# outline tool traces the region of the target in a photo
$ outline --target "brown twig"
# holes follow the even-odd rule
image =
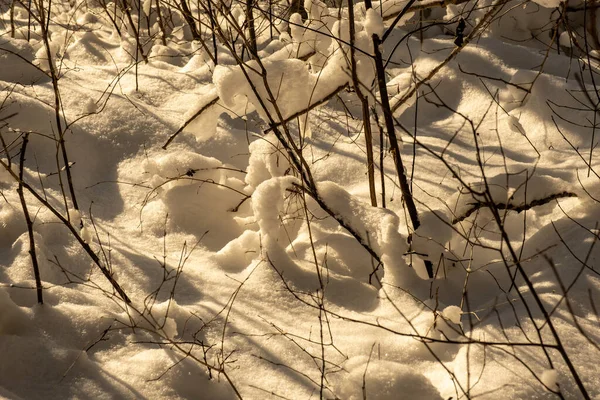
[[[43,304],[43,300],[41,279],[37,257],[34,237],[33,224],[31,217],[28,211],[27,205],[23,191],[23,180],[25,156],[28,140],[29,133],[25,133],[23,137],[20,156],[19,177],[19,184],[17,190],[23,210],[27,227],[29,239],[29,253],[31,258],[36,284],[37,299],[39,304]]]
[[[528,210],[534,207],[543,205],[560,198],[578,197],[575,193],[564,191],[565,192],[558,193],[539,199],[534,200],[529,203],[522,204],[502,203],[491,203],[484,201],[479,201],[476,203],[462,215],[452,220],[453,225],[463,221],[475,212],[483,208],[487,208],[494,207],[501,210],[507,210],[514,211],[518,213]]]

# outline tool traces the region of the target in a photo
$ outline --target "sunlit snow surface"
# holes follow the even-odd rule
[[[265,19],[257,17],[260,65],[253,60],[241,68],[227,46],[218,45],[217,66],[174,11],[165,46],[160,39],[155,2],[144,1],[140,27],[148,62],[135,63],[137,45],[131,27],[121,26],[121,37],[98,4],[53,2],[49,44],[59,78],[64,135],[80,212],[64,205],[65,173],[58,180],[55,100],[46,51],[37,22],[27,39],[27,12],[18,4],[15,9],[16,39],[10,38],[10,9],[0,5],[0,128],[3,164],[10,153],[12,174],[0,166],[0,396],[11,399],[93,398],[208,399],[248,398],[429,399],[467,398],[506,399],[554,398],[558,389],[565,398],[583,398],[570,371],[556,348],[545,351],[531,343],[556,343],[530,290],[517,272],[503,239],[488,208],[473,209],[488,200],[520,210],[500,213],[510,243],[551,318],[567,354],[592,399],[600,396],[598,238],[600,182],[593,130],[595,93],[588,65],[582,71],[575,43],[583,44],[582,13],[572,17],[578,31],[553,34],[547,24],[559,17],[556,1],[507,2],[501,17],[418,90],[419,96],[398,107],[394,117],[409,131],[396,130],[422,223],[408,245],[408,225],[391,153],[378,134],[384,118],[372,119],[378,201],[381,207],[379,151],[383,146],[386,209],[370,206],[360,102],[344,86],[353,86],[348,67],[348,15],[317,1],[305,1],[309,21],[293,14],[290,32],[278,21],[272,37]],[[434,10],[431,17],[449,22],[405,39],[392,53],[399,40],[416,27],[405,16],[383,45],[392,105],[455,50],[454,33],[460,14],[474,5],[470,2]],[[23,179],[66,217],[133,301],[126,306],[65,225],[30,194],[26,194],[43,286],[44,305],[37,304],[27,229],[15,181],[23,132],[29,132]],[[355,5],[357,78],[363,89],[376,86],[370,34],[381,36],[395,13],[406,3],[385,1],[366,13],[364,4]],[[288,131],[302,150],[320,195],[335,219],[307,194],[270,125],[290,119]],[[483,191],[481,160],[491,198],[466,192],[464,185]],[[163,150],[169,137],[205,106],[203,112]],[[475,24],[492,2],[487,1],[468,18]],[[231,12],[243,24],[245,10],[236,3]],[[208,50],[213,51],[207,23],[201,29]],[[428,279],[424,261],[432,261],[436,279]],[[364,248],[371,248],[385,265],[379,265]],[[307,115],[299,111],[325,101]],[[476,135],[461,114],[475,123]],[[258,76],[263,67],[269,79]]]

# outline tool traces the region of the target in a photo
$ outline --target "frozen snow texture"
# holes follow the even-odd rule
[[[283,176],[285,172],[290,166],[283,149],[278,143],[278,141],[273,133],[264,136],[259,140],[252,142],[249,147],[250,153],[249,164],[247,170],[247,174],[244,181],[249,185],[251,190],[255,189],[263,182],[273,177],[278,177]]]
[[[543,7],[550,8],[555,8],[560,6],[561,0],[535,0],[533,1]]]
[[[540,378],[543,384],[551,390],[553,391],[557,391],[559,390],[558,383],[558,371],[554,369],[546,369],[548,370],[544,370]]]
[[[64,53],[64,51],[70,39],[65,32],[54,34],[49,42],[48,50],[44,44],[40,46],[35,55],[35,58],[32,63],[48,74],[50,71],[50,62],[51,60],[55,67],[58,60]]]
[[[408,249],[406,239],[399,233],[399,217],[392,211],[371,206],[357,199],[339,185],[333,182],[325,181],[317,184],[319,194],[324,203],[332,210],[338,220],[343,221],[344,225],[350,227],[358,236],[357,240],[367,245],[379,256],[386,269],[385,279],[390,283],[409,287],[416,292],[420,290],[422,282],[413,269],[408,267],[404,261],[404,254]]]
[[[442,311],[442,315],[453,323],[458,325],[462,321],[460,321],[462,313],[462,310],[457,306],[451,305],[453,306],[448,306]]]
[[[309,72],[306,65],[303,61],[295,59],[286,60],[262,61],[266,71],[267,85],[265,85],[260,67],[256,62],[250,61],[246,67],[237,67],[216,66],[213,76],[213,81],[216,86],[219,97],[227,107],[242,111],[245,106],[245,99],[248,99],[264,120],[269,122],[269,116],[276,121],[280,121],[279,114],[284,119],[306,108],[310,105],[315,80]],[[255,89],[256,93],[248,82],[244,70],[250,79]]]
[[[27,85],[42,81],[48,80],[48,77],[30,64],[35,58],[35,53],[34,49],[26,40],[16,39],[12,39],[7,36],[2,36],[0,48],[0,65],[3,65],[0,69],[0,81],[12,82]]]
[[[385,30],[384,26],[383,21],[379,12],[372,8],[365,11],[366,13],[364,22],[364,27],[365,31],[369,36],[376,35],[381,38],[383,35]]]
[[[254,214],[260,228],[262,235],[274,238],[279,237],[279,229],[281,225],[280,218],[280,213],[283,207],[285,194],[286,189],[290,188],[295,183],[299,183],[298,179],[290,176],[273,178],[265,181],[258,186],[252,196],[252,202]]]
[[[452,227],[448,213],[444,210],[428,210],[420,213],[419,218],[421,224],[414,234],[412,241],[412,248],[422,259],[431,261],[435,263],[439,261],[441,255],[446,253],[445,245],[452,237],[453,232]]]
[[[458,316],[459,321],[457,324],[449,318],[442,312],[438,312],[435,316],[434,322],[435,330],[431,332],[431,335],[439,339],[443,339],[456,340],[460,338],[460,320],[460,316]],[[455,319],[457,318],[457,314],[455,309],[451,309],[448,314]]]
[[[358,242],[310,200],[311,232],[296,207],[298,195],[286,190],[290,164],[273,134],[264,135],[251,114],[244,122],[233,112],[221,120],[214,134],[225,101],[220,99],[187,128],[199,141],[179,143],[157,157],[155,152],[168,134],[218,96],[214,84],[202,87],[214,67],[196,43],[173,40],[152,49],[150,64],[139,63],[140,94],[133,94],[133,71],[118,76],[128,100],[115,91],[100,113],[79,120],[65,137],[76,162],[73,171],[84,211],[93,199],[101,239],[111,234],[111,255],[119,281],[135,301],[141,301],[161,282],[163,271],[158,265],[165,242],[169,268],[177,265],[182,243],[192,244],[209,230],[183,269],[175,295],[183,306],[172,304],[165,320],[165,301],[154,308],[166,336],[179,338],[196,331],[187,309],[207,321],[223,308],[245,274],[259,265],[233,306],[224,339],[224,354],[235,349],[236,365],[228,370],[245,398],[265,397],[250,384],[286,398],[309,398],[315,388],[257,357],[276,354],[289,366],[318,379],[318,372],[290,341],[272,336],[271,321],[286,332],[315,338],[316,310],[299,306],[261,256],[266,254],[290,285],[309,294],[318,289],[312,245],[328,280],[325,296],[327,308],[403,327],[398,316],[383,299],[383,290],[366,280],[375,264]],[[114,329],[89,352],[83,352],[115,318],[113,304],[89,285],[63,285],[65,276],[46,260],[56,257],[67,270],[110,288],[62,224],[48,217],[33,198],[26,196],[36,214],[34,227],[47,305],[35,307],[35,291],[4,287],[10,298],[0,295],[0,327],[14,327],[20,319],[25,329],[0,334],[4,362],[0,366],[0,394],[12,398],[61,398],[73,393],[86,398],[106,397],[185,398],[234,398],[231,393],[204,379],[204,368],[165,349],[130,343],[145,340],[144,333]],[[507,26],[489,31],[451,61],[429,85],[453,108],[478,121],[489,104],[493,105],[479,132],[494,200],[517,205],[563,189],[576,192],[580,198],[558,200],[566,213],[591,230],[598,219],[597,204],[578,186],[577,177],[593,197],[600,198],[600,182],[595,175],[586,180],[586,167],[557,134],[549,116],[547,100],[569,101],[565,87],[586,102],[575,79],[564,82],[570,67],[569,52],[550,51],[542,73],[528,68],[541,64],[540,43],[530,46],[522,37],[550,40],[543,30],[554,11],[529,3],[494,21]],[[439,300],[439,312],[424,312],[409,299],[400,302],[399,309],[413,317],[419,332],[437,338],[454,337],[462,327],[459,307],[468,267],[468,297],[480,318],[497,304],[500,317],[510,319],[504,329],[488,319],[471,332],[463,318],[468,337],[501,340],[521,334],[512,322],[524,309],[517,300],[513,311],[488,300],[502,294],[493,278],[507,290],[504,265],[489,263],[500,253],[476,245],[472,248],[446,225],[450,216],[438,217],[438,197],[458,216],[482,198],[465,195],[451,199],[456,184],[426,151],[418,155],[414,181],[422,226],[413,236],[413,248],[432,256],[452,250],[435,282],[422,281]],[[338,187],[321,187],[324,199],[379,253],[385,265],[378,275],[393,296],[395,283],[414,295],[415,282],[404,279],[417,274],[406,265],[405,224],[399,193],[389,181],[390,212],[370,207],[364,171],[364,142],[348,137],[337,98],[311,113],[314,137],[304,149],[317,181],[330,180]],[[331,346],[325,349],[328,362],[346,369],[330,376],[331,398],[362,398],[362,375],[366,375],[367,398],[440,398],[432,384],[447,398],[455,395],[454,382],[417,341],[331,318],[332,338],[349,360],[337,360]],[[119,35],[107,36],[112,27],[91,7],[52,16],[52,30],[71,28],[74,20],[88,25],[71,36],[60,83],[65,115],[69,123],[99,99],[118,70],[126,71],[137,51],[134,39],[123,29],[123,51],[119,54]],[[40,47],[39,28],[33,25],[31,45],[3,36],[0,54],[0,81],[20,81],[0,118],[18,110],[18,115],[4,122],[32,133],[25,176],[60,206],[54,147],[42,135],[52,136],[52,108],[34,104],[53,98],[46,76],[1,50],[15,49],[30,61]],[[319,81],[311,98],[301,91],[289,113],[319,99],[348,80],[347,47],[326,37],[338,14],[313,0],[307,2],[308,20],[294,16],[293,39],[281,28],[280,41],[266,44],[268,33],[259,33],[260,57],[288,91],[295,89],[285,57],[303,58],[315,50],[301,74],[309,87]],[[461,383],[471,376],[472,397],[531,398],[545,396],[542,386],[512,359],[471,346],[431,345]],[[528,256],[559,242],[552,221],[576,254],[588,254],[594,235],[572,224],[554,202],[520,214],[509,212],[503,222],[513,240],[527,226],[526,269],[547,301],[558,296],[541,259]],[[12,177],[5,175],[0,187],[7,200],[0,205],[0,274],[5,285],[33,286],[26,228]],[[415,34],[405,40],[389,61],[390,96],[404,93],[414,77],[421,79],[453,49],[446,27],[433,26],[424,33],[422,46]],[[419,139],[439,152],[458,128],[454,114],[419,101]],[[555,318],[568,350],[581,368],[593,397],[597,397],[597,366],[590,360],[586,345],[567,319]],[[444,154],[464,179],[481,189],[472,149],[463,129]],[[486,208],[453,227],[463,233],[468,230],[491,247],[499,247]],[[240,67],[233,67],[230,95],[242,114],[255,110]],[[356,4],[357,46],[370,54],[373,30],[363,3]],[[547,249],[569,283],[580,265],[556,250],[561,246]],[[591,147],[589,131],[568,128],[563,131],[583,153]],[[455,24],[463,8],[460,4],[434,10],[431,18]],[[359,78],[366,87],[373,83],[372,61],[358,51]],[[150,10],[150,32],[141,18],[142,34],[156,39],[143,50],[157,44],[156,9],[146,0],[144,14]],[[585,271],[570,293],[576,297],[599,288]],[[389,15],[402,9],[406,0],[385,0],[372,11]],[[176,12],[162,15],[175,24],[177,38],[191,37],[181,16]],[[198,338],[208,345],[221,345],[222,329],[205,329]],[[526,93],[502,82],[510,80],[528,88],[538,77],[526,104],[517,103]],[[456,72],[460,67],[499,80],[486,80],[487,94],[478,78]],[[154,191],[141,186],[99,182],[143,183],[156,187],[177,176],[183,178]],[[16,7],[17,37],[25,35],[23,7]],[[343,8],[337,35],[348,39],[348,19]],[[3,128],[13,153],[18,156],[18,135]],[[593,112],[577,114],[565,107],[563,117],[584,122]],[[576,311],[583,325],[590,312],[588,302],[581,302]],[[234,58],[219,46],[219,64],[234,65]],[[396,112],[413,120],[414,100]],[[384,50],[405,34],[402,20]],[[524,132],[543,154],[539,160],[526,145]],[[494,105],[490,94],[496,91],[510,116]],[[231,13],[243,24],[243,6],[235,3]],[[225,173],[228,161],[249,173]],[[469,26],[488,9],[484,7],[469,14]],[[566,398],[576,398],[571,385],[560,386]],[[46,84],[23,87],[35,74]],[[373,343],[378,343],[368,369],[366,356]],[[237,213],[227,211],[253,192]],[[56,383],[76,360],[62,385],[35,386]],[[526,183],[525,167],[534,172],[537,177]],[[271,87],[285,107],[278,82]],[[530,366],[541,365],[533,356],[522,359]],[[171,69],[163,63],[176,59],[182,64]],[[571,44],[568,35],[561,34],[561,45]],[[80,178],[92,174],[94,178],[82,185]],[[355,98],[352,92],[342,92],[342,99]],[[557,382],[551,370],[546,383]],[[514,40],[497,40],[505,32]],[[223,130],[232,140],[220,141]],[[33,375],[48,378],[26,382]],[[40,162],[40,180],[36,173],[36,160]],[[355,103],[347,103],[355,118]],[[87,159],[99,160],[93,169]],[[248,151],[247,137],[255,140]],[[479,380],[479,366],[486,366]]]
[[[256,61],[250,61],[241,66],[216,66],[213,75],[213,81],[221,102],[235,113],[244,115],[255,109],[263,120],[279,122],[303,111],[334,93],[339,88],[350,82],[350,76],[347,72],[347,58],[343,55],[349,51],[345,45],[334,52],[333,56],[328,58],[322,69],[320,62],[314,61],[318,64],[317,73],[310,73],[306,63],[298,59],[277,59],[276,54],[262,61],[262,68]],[[357,65],[357,72],[360,82],[367,87],[372,87],[374,80],[374,65],[371,58],[362,53],[356,55]],[[355,45],[367,53],[372,53],[372,45],[364,30],[357,35]],[[326,42],[321,45],[314,41],[314,46],[321,48]],[[336,43],[334,47],[340,47]]]
[[[302,16],[298,13],[295,13],[290,16],[289,24],[291,37],[295,42],[303,42],[303,37],[305,30],[302,20]]]
[[[11,174],[7,169],[0,165],[0,183],[10,183],[15,182],[15,180]],[[18,166],[12,162],[11,167],[11,171],[18,175]]]
[[[70,221],[73,226],[78,228],[80,225],[82,221],[81,214],[79,210],[73,209],[69,209],[68,214],[69,212]]]
[[[337,397],[348,400],[359,400],[365,398],[363,391],[363,376],[365,376],[365,382],[366,398],[382,400],[395,400],[399,398],[422,399],[434,400],[442,398],[439,392],[426,377],[409,366],[394,362],[372,359],[367,363],[367,357],[360,356],[349,359],[344,368],[350,372],[336,392]]]
[[[15,304],[11,299],[6,290],[0,288],[0,335],[15,334],[21,333],[23,328],[25,328],[27,321],[27,316],[25,310]]]
[[[195,105],[188,110],[183,116],[183,120],[187,121],[193,118],[192,123],[187,126],[185,130],[193,133],[197,140],[202,141],[208,140],[214,135],[217,130],[217,124],[218,118],[225,110],[220,104],[216,104],[210,107],[210,103],[215,100],[219,96],[215,87],[211,87],[207,90],[203,90],[203,93],[198,98]],[[201,109],[204,109],[201,114],[194,118],[194,117]]]
[[[304,7],[310,19],[315,20],[321,20],[325,16],[329,16],[329,11],[326,4],[319,0],[304,0]]]
[[[217,261],[225,271],[237,272],[241,271],[250,264],[252,260],[259,256],[260,236],[258,232],[250,230],[246,230],[237,238],[231,241],[224,247],[216,253],[215,257]]]
[[[573,44],[573,38],[569,32],[568,31],[564,31],[560,34],[559,39],[559,44],[567,48],[571,48]]]
[[[242,232],[234,219],[235,214],[229,211],[239,204],[244,195],[242,181],[238,179],[233,179],[221,168],[222,164],[219,160],[189,151],[176,151],[146,162],[144,168],[148,174],[154,174],[151,180],[151,185],[156,188],[160,186],[158,200],[163,204],[168,215],[168,223],[184,231],[200,236],[204,236],[202,243],[210,248],[219,249]],[[162,232],[165,219],[164,215],[152,215],[153,221],[153,231],[158,234]]]
[[[93,239],[93,232],[91,228],[87,226],[85,226],[81,229],[80,234],[80,235],[84,242],[91,244]]]
[[[83,114],[90,114],[96,112],[98,109],[98,107],[96,103],[90,98],[83,104],[82,111]]]
[[[516,117],[512,115],[508,115],[507,120],[507,124],[510,130],[511,129],[513,132],[518,133],[525,133],[525,131],[523,127],[519,121]]]
[[[219,180],[220,172],[216,168],[221,166],[221,162],[214,158],[204,156],[200,154],[188,151],[179,151],[175,154],[170,154],[160,157],[156,161],[157,174],[166,179],[187,176],[187,174],[199,179],[208,179]],[[178,181],[178,185],[186,181]]]
[[[173,62],[178,53],[174,48],[157,44],[152,47],[148,58],[153,61],[160,61],[168,63]]]
[[[10,205],[4,205],[0,210],[0,246],[11,246],[16,239],[26,230],[26,225],[23,219],[22,211]]]
[[[82,15],[77,18],[77,23],[80,25],[84,25],[96,23],[98,22],[98,17],[95,15],[89,12],[84,12]]]

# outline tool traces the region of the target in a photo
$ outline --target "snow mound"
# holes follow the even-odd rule
[[[369,36],[376,35],[381,38],[383,36],[385,29],[383,24],[383,20],[380,14],[375,9],[371,8],[366,10],[366,14],[364,22],[364,27],[365,31]]]
[[[334,182],[319,182],[317,186],[320,197],[336,216],[340,220],[358,234],[361,242],[370,246],[378,255],[388,270],[394,271],[393,274],[399,279],[405,279],[411,281],[414,277],[414,273],[407,268],[404,262],[404,254],[408,249],[405,238],[399,233],[399,218],[393,211],[374,207],[360,201]]]
[[[28,323],[28,316],[24,308],[17,306],[11,299],[7,291],[3,289],[0,289],[0,308],[2,311],[0,314],[0,335],[11,335],[24,333]]]
[[[251,143],[249,147],[250,153],[249,162],[245,179],[246,183],[253,189],[257,188],[261,183],[274,177],[280,177],[284,175],[285,171],[289,169],[290,165],[282,148],[274,134],[271,133]]]
[[[540,378],[543,384],[551,390],[553,391],[557,391],[559,390],[558,381],[559,375],[557,370],[553,369],[547,369],[549,370],[544,370]]]
[[[487,181],[493,202],[503,208],[509,207],[516,208],[523,207],[551,198],[556,195],[562,195],[567,196],[571,193],[575,194],[576,186],[560,178],[547,175],[536,174],[530,177],[525,173],[517,174],[500,174],[488,178]],[[454,211],[456,218],[462,218],[471,211],[488,203],[483,196],[477,193],[482,192],[485,188],[484,183],[477,183],[470,186],[476,193],[470,192],[465,190],[466,194],[460,192],[455,195],[455,199],[451,200],[449,204],[456,204]]]
[[[23,216],[22,211],[14,207],[8,205],[4,205],[0,211],[0,248],[11,246],[16,239],[27,229]]]
[[[451,220],[448,214],[445,210],[427,210],[419,214],[420,227],[414,233],[412,239],[412,250],[417,253],[420,258],[437,263],[440,257],[446,254],[446,243],[450,241],[454,232],[451,224]]]
[[[74,43],[70,44],[66,51],[66,56],[72,61],[77,61],[78,63],[91,64],[105,62],[110,59],[109,51],[113,46],[102,40],[92,31],[88,31],[80,34],[77,34]]]
[[[222,165],[217,159],[188,151],[180,151],[167,154],[155,160],[149,160],[144,163],[145,172],[151,176],[150,181],[154,188],[153,192],[157,195],[164,208],[162,216],[151,213],[149,224],[154,226],[153,231],[158,235],[164,228],[165,214],[168,214],[169,224],[175,228],[195,235],[199,237],[205,236],[202,243],[212,249],[219,249],[233,238],[238,236],[242,232],[234,219],[235,214],[232,212],[246,196],[243,191],[244,185],[242,181],[230,176],[226,171],[221,169]]]
[[[457,306],[449,306],[443,309],[442,313],[443,317],[455,324],[460,324],[461,314],[462,316],[462,310]]]
[[[26,85],[30,85],[36,83],[41,83],[50,80],[48,76],[32,65],[35,58],[35,49],[25,40],[8,38],[4,35],[0,40],[0,65],[3,65],[0,69],[0,81],[16,83]]]
[[[422,399],[442,399],[440,393],[426,377],[408,365],[382,360],[369,360],[363,356],[351,358],[345,365],[345,369],[349,371],[348,375],[340,385],[336,394],[340,398],[351,400],[358,400],[366,397],[381,400],[396,400],[400,394],[403,398]],[[363,378],[365,389],[366,393],[363,393]]]
[[[245,99],[247,98],[263,119],[268,121],[268,115],[279,121],[278,111],[283,119],[287,118],[293,114],[306,108],[310,103],[314,79],[309,72],[304,62],[296,59],[265,61],[263,63],[267,80],[267,87],[263,80],[261,67],[255,62],[250,62],[244,67],[232,67],[216,66],[213,76],[213,80],[220,98],[226,106],[241,112],[245,106]],[[247,73],[256,91],[256,94],[246,79]],[[275,100],[277,108],[270,100]]]
[[[252,260],[256,258],[259,254],[260,240],[260,236],[258,232],[250,230],[246,230],[237,238],[231,241],[224,247],[216,253],[215,258],[224,270],[231,272],[238,272],[242,270],[250,264]]]

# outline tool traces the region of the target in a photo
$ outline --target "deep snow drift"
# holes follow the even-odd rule
[[[222,17],[215,66],[208,18],[201,23],[202,47],[174,6],[147,1],[131,13],[141,39],[140,54],[132,26],[112,2],[53,2],[47,47],[37,21],[28,30],[28,12],[16,2],[12,39],[10,7],[0,4],[0,162],[0,396],[12,399],[81,398],[330,399],[583,398],[582,385],[591,398],[600,396],[598,240],[600,180],[595,149],[597,53],[585,39],[583,3],[535,2],[502,2],[491,23],[472,39],[467,36],[499,2],[469,2],[432,7],[424,21],[438,21],[419,34],[419,11],[404,16],[382,44],[390,97],[406,169],[422,223],[415,233],[404,209],[388,138],[381,140],[382,110],[371,116],[378,204],[382,205],[380,150],[383,158],[386,208],[370,206],[362,112],[349,67],[349,11],[306,0],[307,21],[297,13],[270,29],[260,1],[255,12],[260,60],[238,65],[242,41]],[[371,106],[377,104],[376,78],[371,34],[382,36],[406,2],[383,1],[368,11],[363,3],[355,4],[356,79]],[[45,304],[37,304],[28,230],[17,188],[25,133],[29,136],[22,171]],[[285,122],[313,177],[318,198],[309,191],[274,130]],[[63,132],[78,207],[69,192],[60,139]],[[59,78],[60,128],[57,124],[50,62]],[[466,19],[466,47],[457,48],[455,33],[461,16]],[[122,287],[132,303],[120,299],[98,264]],[[244,24],[245,7],[233,3],[228,14]],[[412,89],[442,63],[442,68],[410,95]],[[433,263],[435,278],[429,280],[424,261]],[[536,298],[551,317],[548,324]],[[185,124],[184,130],[164,145]]]

